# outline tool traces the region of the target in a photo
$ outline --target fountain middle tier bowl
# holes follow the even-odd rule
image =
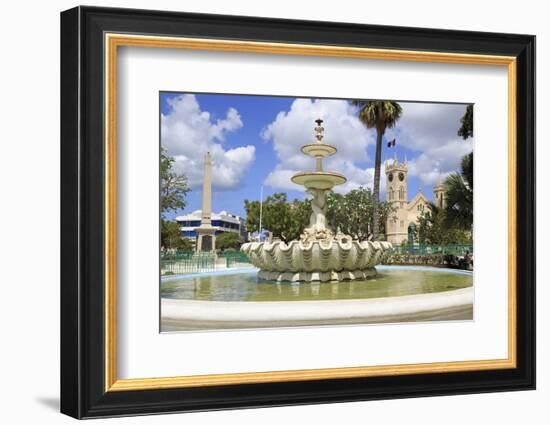
[[[327,190],[337,185],[340,185],[345,183],[347,179],[342,175],[338,173],[325,171],[313,171],[311,172],[301,172],[294,175],[291,179],[293,183],[304,186],[307,188]]]
[[[334,239],[310,241],[306,242],[295,240],[288,243],[277,241],[272,243],[266,242],[251,242],[243,244],[241,249],[249,258],[253,265],[260,269],[258,276],[261,279],[280,281],[301,282],[324,282],[363,279],[377,275],[375,265],[380,264],[388,258],[392,251],[392,244],[387,242],[356,241],[349,239]]]

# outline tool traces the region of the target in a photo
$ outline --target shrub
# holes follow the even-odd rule
[[[223,251],[229,249],[238,250],[243,242],[243,241],[239,234],[235,233],[227,232],[228,233],[223,233],[217,236],[216,237],[216,248]]]

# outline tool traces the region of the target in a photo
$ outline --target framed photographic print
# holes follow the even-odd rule
[[[80,418],[530,389],[535,387],[535,235],[534,36],[120,9],[78,7],[61,13],[61,161],[62,165],[61,412]]]

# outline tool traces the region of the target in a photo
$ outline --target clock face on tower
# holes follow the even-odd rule
[[[388,178],[389,182],[392,182],[393,180],[393,173],[389,173]]]
[[[403,172],[400,172],[398,175],[400,181],[403,181],[405,177]]]

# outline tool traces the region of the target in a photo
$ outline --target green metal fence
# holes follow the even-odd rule
[[[216,267],[216,255],[209,253],[198,253],[200,254],[191,253],[191,255],[161,255],[160,263],[161,273],[163,275],[169,275],[173,274],[175,275],[214,271]]]
[[[472,270],[473,266],[473,246],[466,244],[452,244],[448,245],[403,245],[395,246],[392,255],[386,260],[385,264],[402,265],[406,265],[413,264],[463,268]]]
[[[216,254],[212,253],[198,253],[186,251],[179,251],[175,252],[161,253],[160,258],[161,275],[172,275],[197,273],[214,271],[218,268],[234,268],[251,266],[249,258],[242,251],[229,251]]]
[[[193,251],[170,251],[168,252],[161,252],[160,257],[161,260],[175,260],[186,259],[190,259],[197,254]]]
[[[430,245],[418,244],[410,245],[397,245],[393,246],[394,254],[425,255],[453,255],[462,256],[466,254],[473,255],[473,244],[460,244],[438,245]]]
[[[251,265],[250,261],[246,254],[240,251],[236,251],[234,252],[227,252],[220,254],[226,258],[226,268],[245,267]]]

